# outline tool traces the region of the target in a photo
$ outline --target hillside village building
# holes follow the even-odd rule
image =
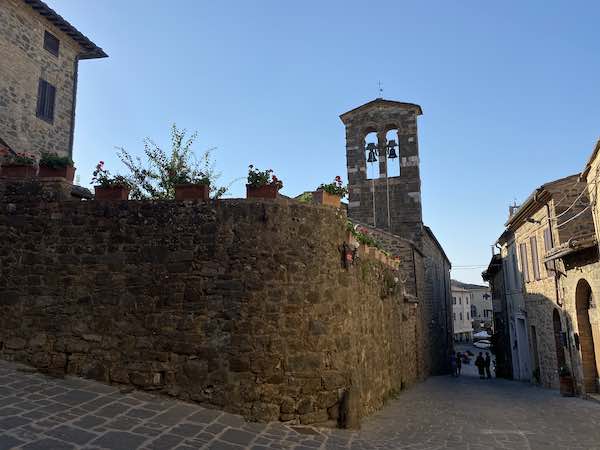
[[[17,153],[25,152],[39,154],[43,152],[55,153],[62,156],[72,155],[78,66],[80,60],[107,57],[106,53],[40,0],[1,0],[0,8],[0,146]]]
[[[574,375],[577,393],[597,393],[598,379],[594,344],[594,325],[596,318],[591,285],[598,276],[598,251],[587,186],[580,173],[539,186],[519,208],[512,210],[504,232],[498,240],[499,254],[494,256],[484,276],[491,284],[494,297],[494,307],[499,318],[498,331],[512,365],[512,375],[515,379],[530,380],[550,388],[559,388],[559,372],[569,371]]]
[[[473,330],[471,316],[471,296],[469,290],[454,283],[452,279],[451,295],[452,293],[452,307],[453,329],[454,342],[471,342],[473,339]]]
[[[93,198],[75,202],[72,183],[63,177],[0,176],[0,203],[7,216],[0,223],[0,230],[5,237],[0,257],[5,283],[1,286],[0,357],[33,365],[50,374],[71,374],[158,392],[205,403],[261,421],[295,421],[304,424],[333,422],[345,426],[380,408],[390,396],[432,374],[447,373],[452,345],[450,263],[435,235],[422,221],[417,122],[422,108],[414,104],[378,99],[340,115],[346,129],[349,199],[348,212],[287,199],[218,201],[200,200],[185,204],[167,200],[147,202]],[[2,0],[0,12],[0,151],[7,153],[72,153],[78,61],[107,55],[40,0]],[[377,240],[392,256],[355,239],[347,219]],[[368,178],[366,166],[377,161],[378,178]]]
[[[493,314],[492,299],[489,286],[485,286],[461,282],[456,280],[452,280],[452,288],[458,287],[466,289],[469,292],[470,316],[472,323],[473,332],[478,332],[484,329],[491,331],[494,325]]]

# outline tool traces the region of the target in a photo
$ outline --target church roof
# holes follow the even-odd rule
[[[410,103],[401,102],[390,100],[386,100],[382,98],[378,98],[373,100],[340,115],[340,119],[344,122],[356,113],[375,106],[383,106],[398,107],[403,109],[414,110],[417,115],[422,115],[422,110],[420,106],[416,104]]]

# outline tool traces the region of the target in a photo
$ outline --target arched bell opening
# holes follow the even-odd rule
[[[379,150],[378,139],[376,131],[368,129],[364,139],[364,150],[366,165],[366,171],[367,179],[378,179],[380,175],[379,164]]]
[[[386,147],[385,152],[387,159],[387,177],[399,177],[401,173],[400,169],[399,138],[399,133],[397,128],[393,128],[386,131]]]

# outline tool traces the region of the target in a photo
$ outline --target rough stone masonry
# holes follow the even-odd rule
[[[182,399],[204,403],[260,421],[277,420],[332,424],[339,417],[342,398],[355,419],[379,409],[386,399],[422,377],[417,370],[421,341],[417,338],[418,304],[406,302],[392,266],[364,256],[347,269],[342,263],[341,246],[347,239],[345,214],[340,210],[285,201],[228,200],[208,203],[67,201],[46,185],[33,181],[11,182],[3,181],[0,192],[0,358],[26,363],[48,373],[66,373],[167,394]]]

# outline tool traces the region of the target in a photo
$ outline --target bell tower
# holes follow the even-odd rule
[[[422,228],[421,187],[418,146],[417,117],[423,113],[419,105],[388,100],[378,98],[339,116],[346,127],[346,149],[349,195],[348,217],[420,243]]]

